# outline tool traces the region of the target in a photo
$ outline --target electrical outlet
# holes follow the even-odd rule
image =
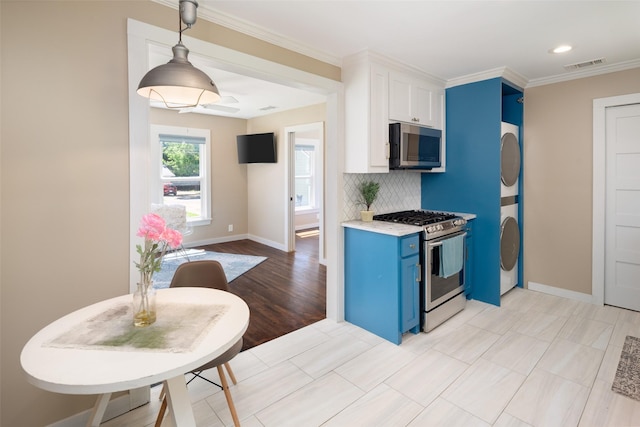
[[[233,224],[229,224],[228,226],[228,230],[229,232],[233,232]]]

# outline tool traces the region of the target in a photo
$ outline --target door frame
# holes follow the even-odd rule
[[[605,246],[606,172],[606,108],[636,104],[640,104],[640,93],[593,99],[593,190],[592,249],[592,303],[599,305],[604,305],[605,285]]]
[[[295,193],[295,144],[296,140],[295,136],[296,132],[307,132],[311,131],[318,132],[320,142],[317,154],[321,159],[321,169],[315,172],[319,175],[317,182],[318,184],[316,190],[320,195],[319,218],[319,260],[320,264],[326,265],[326,259],[324,255],[324,216],[325,196],[324,187],[325,177],[324,171],[326,170],[324,150],[325,141],[324,122],[315,122],[304,124],[285,127],[284,132],[286,140],[287,149],[286,182],[286,187],[285,226],[285,251],[290,252],[295,250],[295,204],[293,200]]]

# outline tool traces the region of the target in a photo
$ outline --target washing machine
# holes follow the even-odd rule
[[[518,277],[518,262],[521,234],[518,219],[518,208],[519,180],[521,165],[521,153],[519,141],[519,127],[512,124],[501,122],[501,214],[500,237],[500,290],[502,295],[517,285]]]
[[[520,248],[520,229],[518,221],[518,203],[507,205],[501,207],[500,244],[500,294],[502,295],[517,285],[518,277],[518,260]]]

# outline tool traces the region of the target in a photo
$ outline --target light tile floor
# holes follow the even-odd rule
[[[612,392],[611,387],[626,334],[640,337],[640,313],[606,306],[601,307],[517,288],[504,295],[501,308],[470,300],[465,310],[428,334],[405,334],[402,345],[396,346],[351,324],[324,320],[239,354],[231,363],[239,383],[230,389],[243,427],[324,426],[563,426],[640,426],[640,402]],[[204,381],[196,380],[188,386],[198,426],[206,427],[229,426],[232,422],[223,393]],[[150,404],[103,424],[108,427],[125,426],[152,426],[157,412],[159,387],[153,387]],[[208,374],[215,381],[218,374],[212,369]]]

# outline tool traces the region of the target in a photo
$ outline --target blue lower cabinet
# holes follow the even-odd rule
[[[467,299],[472,299],[473,295],[473,279],[474,275],[473,258],[473,219],[467,222],[466,248],[465,261],[465,265],[464,272],[465,270],[464,284],[465,294]]]
[[[419,332],[420,324],[419,298],[420,294],[420,258],[419,237],[418,233],[400,237],[345,227],[345,320],[397,344],[401,343],[403,333],[410,331],[415,333]]]

